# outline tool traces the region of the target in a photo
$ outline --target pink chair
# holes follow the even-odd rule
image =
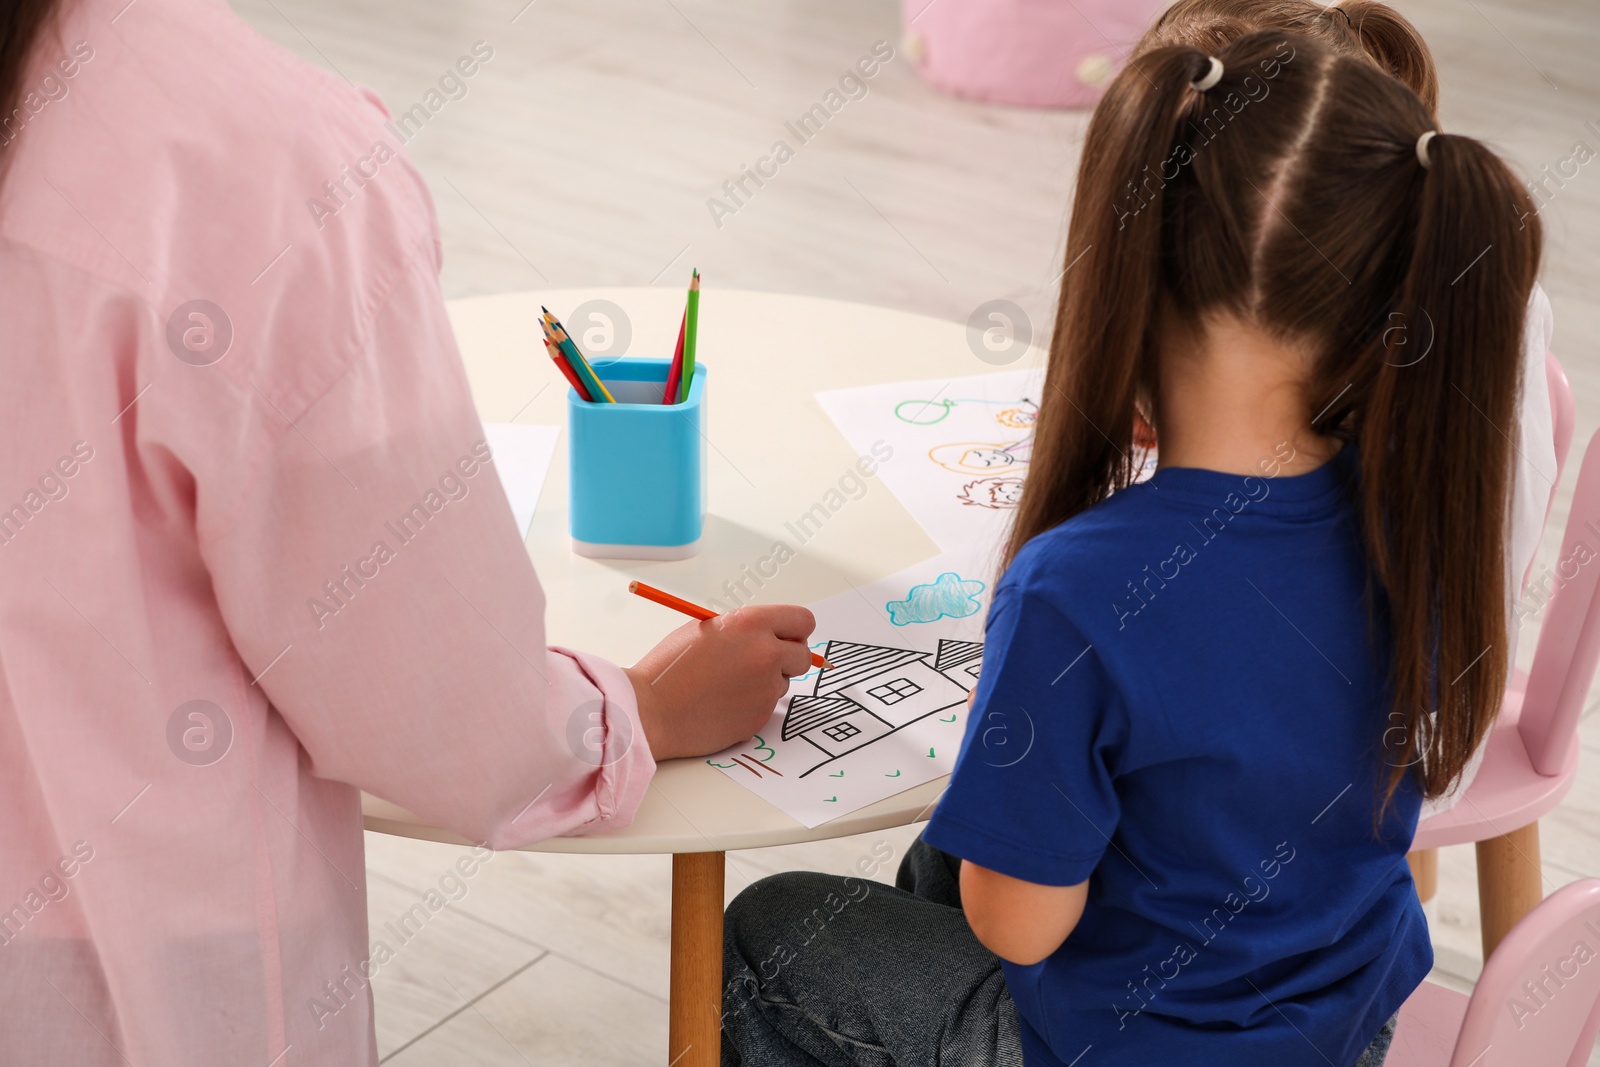
[[[1555,483],[1552,487],[1545,515],[1545,524],[1547,525],[1570,446],[1575,426],[1575,401],[1571,386],[1562,366],[1553,353],[1546,353],[1546,368],[1548,388],[1551,400],[1553,419],[1553,434],[1556,464]],[[1537,559],[1531,560],[1523,581],[1524,589],[1531,579]]]
[[[1600,598],[1595,597],[1600,571],[1600,436],[1589,442],[1581,468],[1555,572],[1554,590],[1544,609],[1544,622],[1531,671],[1511,683],[1500,714],[1487,739],[1483,766],[1454,809],[1421,822],[1412,846],[1415,851],[1474,841],[1477,850],[1481,935],[1486,959],[1505,935],[1543,897],[1537,820],[1555,807],[1571,788],[1578,760],[1578,724],[1600,654]],[[1571,392],[1553,357],[1550,362],[1558,461],[1563,459],[1572,435]]]
[[[1511,930],[1487,962],[1470,998],[1425,981],[1404,1004],[1384,1067],[1584,1067],[1600,1028],[1600,879],[1588,879],[1565,886],[1535,908]]]

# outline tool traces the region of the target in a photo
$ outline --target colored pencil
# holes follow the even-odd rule
[[[596,388],[608,403],[616,403],[615,398],[587,360],[581,353],[559,322],[555,322],[553,335],[557,344],[575,370],[592,383],[591,393]]]
[[[601,397],[598,383],[593,375],[592,369],[574,348],[563,342],[564,338],[560,330],[560,323],[547,308],[542,308],[541,323],[546,339],[585,385],[591,396],[597,399]]]
[[[545,318],[546,331],[559,350],[564,354],[575,373],[584,381],[591,396],[597,399],[603,397],[606,402],[615,403],[614,397],[572,341],[559,321],[546,308],[542,308]]]
[[[644,598],[702,621],[717,617],[717,613],[642,582],[635,580],[629,582],[629,591]],[[832,664],[815,652],[810,654],[812,665],[823,668],[831,668]]]
[[[587,375],[566,356],[549,324],[545,319],[541,319],[545,342],[553,360],[573,376],[581,388],[580,393],[587,402],[598,402],[599,394],[592,378]]]
[[[581,399],[592,402],[592,399],[582,382],[573,370],[563,354],[562,355],[547,337],[544,343],[551,359]]]
[[[700,289],[700,277],[697,269],[694,269],[688,294],[685,318],[686,328],[683,362],[683,370],[679,387],[680,401],[686,400],[694,376],[696,352],[698,312]]]
[[[662,404],[672,404],[677,402],[678,385],[681,379],[682,363],[684,349],[687,314],[687,309],[680,323],[680,330],[669,370]]]
[[[547,325],[541,317],[540,324],[544,334],[543,340],[548,356],[582,399],[592,403],[592,397],[582,379],[578,376],[554,342]]]

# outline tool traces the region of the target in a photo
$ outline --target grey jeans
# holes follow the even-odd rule
[[[997,958],[977,941],[960,910],[959,860],[917,840],[903,859],[894,888],[857,878],[798,871],[766,878],[744,890],[728,908],[725,921],[723,1067],[932,1067],[943,1063],[974,1067],[1022,1067],[1018,1017]],[[1390,1018],[1354,1067],[1381,1067],[1394,1033],[1396,1018]]]

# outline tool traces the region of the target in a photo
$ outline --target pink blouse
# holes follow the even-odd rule
[[[4,127],[11,164],[0,191],[0,436],[0,1064],[151,1065],[375,1064],[368,937],[359,790],[365,789],[495,849],[629,821],[654,771],[627,677],[608,661],[546,645],[542,593],[491,463],[439,291],[440,247],[429,194],[375,96],[281,52],[212,0],[81,0],[39,44],[21,106]]]

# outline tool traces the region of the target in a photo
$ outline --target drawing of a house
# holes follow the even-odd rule
[[[934,654],[914,650],[830,640],[823,655],[833,665],[818,673],[813,693],[791,697],[780,736],[786,741],[801,738],[820,750],[826,757],[818,767],[928,716],[962,706],[976,682],[983,654],[983,642],[941,639]]]

